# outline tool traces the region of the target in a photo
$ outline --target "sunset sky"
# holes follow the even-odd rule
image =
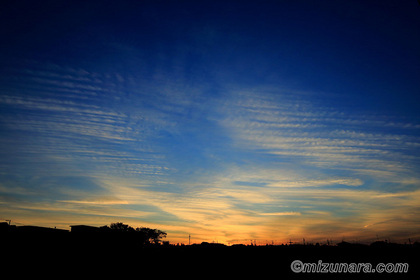
[[[99,226],[121,221],[134,227],[147,226],[165,231],[169,242],[195,242],[249,243],[251,239],[258,243],[300,241],[324,242],[328,239],[364,242],[389,239],[396,242],[420,241],[420,5],[416,0],[372,1],[100,1],[17,1],[0,2],[0,219],[11,219],[14,225],[36,225],[69,229],[69,225],[80,224]]]

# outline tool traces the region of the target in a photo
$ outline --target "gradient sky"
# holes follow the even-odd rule
[[[48,226],[69,229],[68,225],[81,224],[100,226],[114,222],[157,228],[168,233],[167,241],[188,243],[189,233],[193,242],[249,243],[250,239],[264,243],[308,240],[324,242],[328,239],[371,242],[378,239],[404,242],[420,240],[420,6],[416,0],[366,1],[118,1],[0,1],[0,219],[12,219],[12,224]]]

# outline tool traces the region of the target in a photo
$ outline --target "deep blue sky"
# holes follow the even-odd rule
[[[184,242],[191,232],[199,241],[216,239],[223,242],[241,242],[248,239],[288,240],[303,237],[317,239],[334,236],[364,239],[384,235],[403,240],[409,237],[418,238],[420,183],[419,171],[420,121],[419,99],[420,79],[420,7],[417,1],[117,1],[2,1],[0,7],[0,217],[21,223],[65,227],[71,223],[98,225],[121,221],[134,225],[152,226],[168,231],[168,239]]]

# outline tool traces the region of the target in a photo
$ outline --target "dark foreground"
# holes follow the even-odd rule
[[[140,228],[135,230],[121,223],[115,223],[108,227],[72,226],[72,231],[32,226],[15,227],[2,222],[0,229],[0,243],[1,266],[3,270],[21,278],[40,276],[44,278],[60,278],[69,276],[83,279],[90,278],[152,278],[161,279],[179,277],[192,279],[203,278],[261,279],[268,278],[280,279],[303,278],[312,279],[316,278],[351,279],[369,278],[380,279],[413,278],[419,275],[420,251],[420,243],[404,245],[377,241],[369,246],[342,242],[335,246],[304,245],[282,246],[225,246],[221,244],[204,243],[190,246],[174,246],[167,243],[162,243],[160,238],[167,234],[156,229]]]
[[[104,277],[111,278],[151,278],[164,279],[170,277],[178,277],[200,279],[204,277],[231,279],[263,279],[268,278],[280,279],[303,278],[312,279],[316,278],[353,279],[367,278],[372,279],[392,279],[401,278],[409,279],[419,274],[419,260],[420,244],[406,245],[379,243],[368,246],[343,243],[339,246],[316,246],[312,245],[276,246],[225,246],[218,244],[208,244],[185,246],[161,245],[139,245],[124,236],[96,236],[44,235],[36,236],[2,235],[1,253],[5,270],[19,275],[32,277],[37,275],[53,278],[68,276],[80,277],[84,279],[93,277],[96,279]],[[303,273],[294,273],[291,269],[291,263],[297,259],[304,263],[365,263],[370,263],[374,269],[378,263],[405,263],[409,265],[408,272],[388,273],[343,272],[323,273],[319,272]]]

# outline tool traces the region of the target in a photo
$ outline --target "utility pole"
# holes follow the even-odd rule
[[[189,245],[191,245],[190,240],[191,242],[191,235],[189,233]]]

